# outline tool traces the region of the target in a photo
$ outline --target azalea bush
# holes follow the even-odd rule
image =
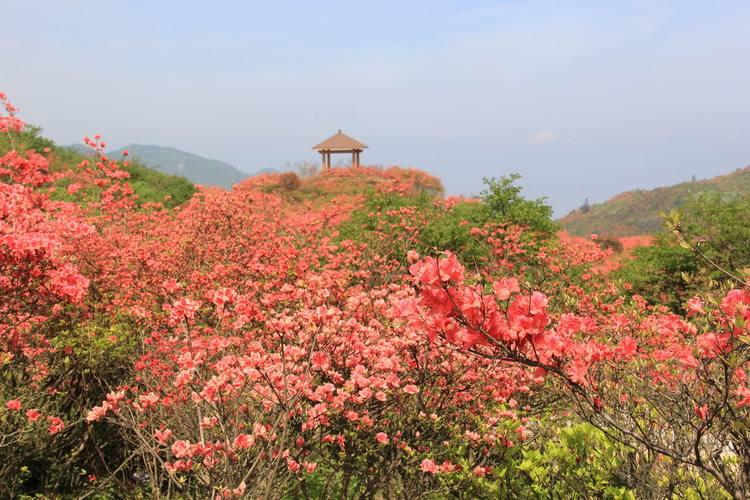
[[[522,289],[516,279],[467,281],[464,268],[452,254],[440,259],[428,257],[409,268],[420,290],[420,298],[403,305],[404,318],[430,338],[482,358],[527,366],[539,379],[550,378],[567,394],[573,412],[616,440],[655,460],[665,460],[705,474],[735,498],[747,496],[750,477],[750,450],[746,426],[750,401],[747,380],[750,291],[734,288],[722,294],[690,299],[688,318],[658,311],[649,311],[644,302],[613,304],[610,314],[582,316],[570,313],[554,314],[548,296],[536,291]]]
[[[283,191],[273,175],[248,181],[229,191],[203,187],[176,202],[137,186],[142,177],[128,164],[107,159],[101,137],[86,139],[92,153],[61,166],[53,144],[20,140],[28,130],[2,95],[0,191],[0,495],[141,496],[186,498],[293,497],[605,497],[616,498],[723,495],[733,499],[750,495],[750,450],[746,425],[750,394],[746,373],[750,293],[738,270],[722,285],[691,289],[691,296],[677,295],[683,315],[643,298],[602,265],[614,250],[557,233],[544,200],[524,200],[512,177],[490,182],[481,200],[439,199],[439,185],[425,174],[406,169],[343,169],[304,179],[292,192]],[[368,193],[343,189],[363,179],[377,186]],[[307,198],[316,190],[326,190],[325,204]]]

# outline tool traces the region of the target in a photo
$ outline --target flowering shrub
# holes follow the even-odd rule
[[[75,428],[75,404],[88,404],[101,395],[89,393],[92,379],[75,370],[78,364],[68,346],[60,342],[76,324],[86,322],[84,303],[92,282],[84,274],[84,263],[70,251],[82,242],[96,238],[96,228],[77,205],[52,201],[40,189],[57,179],[58,175],[50,172],[46,157],[34,151],[21,152],[11,149],[0,154],[0,298],[0,373],[2,380],[0,395],[4,402],[0,416],[0,492],[5,496],[13,492],[22,467],[36,466],[51,471],[57,465],[44,465],[60,459],[44,452],[55,448],[61,455],[70,452],[69,463],[75,463],[83,437]],[[0,117],[0,129],[12,137],[23,130],[23,123],[14,116],[15,109],[0,95],[7,114]],[[92,172],[91,178],[101,179],[100,174]],[[44,480],[41,469],[35,479]]]
[[[522,290],[515,278],[466,283],[464,268],[451,253],[442,258],[426,258],[409,268],[420,291],[419,297],[401,305],[405,319],[432,339],[481,357],[530,367],[537,378],[554,377],[567,392],[578,415],[628,445],[680,465],[692,466],[709,475],[731,495],[741,497],[747,495],[750,452],[743,428],[750,402],[746,381],[750,311],[750,292],[746,289],[731,289],[722,297],[711,297],[715,305],[709,306],[699,296],[689,301],[689,318],[648,310],[642,301],[608,314],[583,317],[569,313],[552,314],[548,296],[533,290]]]
[[[125,166],[104,157],[101,137],[88,140],[94,155],[69,168],[50,169],[45,151],[24,150],[12,139],[0,158],[0,472],[0,494],[139,495],[214,498],[255,497],[579,496],[704,495],[718,491],[735,498],[747,497],[750,457],[745,425],[750,398],[746,372],[750,294],[745,286],[698,294],[685,304],[687,314],[677,315],[632,294],[600,264],[612,254],[594,242],[555,236],[543,201],[524,203],[511,184],[495,184],[486,200],[439,200],[417,193],[441,188],[432,178],[413,170],[337,169],[302,181],[294,196],[276,191],[278,176],[264,176],[228,191],[201,188],[184,204],[143,203]],[[25,127],[2,95],[5,112],[0,119],[0,131],[13,139]],[[343,188],[361,178],[376,182],[377,197]],[[317,188],[336,194],[324,203],[305,198]]]

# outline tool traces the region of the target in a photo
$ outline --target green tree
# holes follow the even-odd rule
[[[688,200],[680,215],[682,233],[695,244],[698,250],[721,267],[731,272],[737,272],[750,266],[750,196],[744,195],[704,192]],[[711,278],[722,279],[723,275],[719,270],[705,268]]]
[[[522,188],[514,183],[522,177],[518,174],[512,174],[508,176],[503,176],[498,179],[485,177],[484,182],[488,187],[482,192],[482,200],[489,210],[493,219],[498,222],[527,226],[534,231],[544,233],[550,233],[557,230],[558,226],[552,219],[552,209],[544,197],[533,200],[526,199],[521,194]]]

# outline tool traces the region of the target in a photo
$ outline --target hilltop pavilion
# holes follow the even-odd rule
[[[352,167],[360,167],[360,153],[368,146],[345,134],[339,129],[337,133],[312,148],[322,155],[322,170],[331,170],[331,154],[351,153],[352,157]]]

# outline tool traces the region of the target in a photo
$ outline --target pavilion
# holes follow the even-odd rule
[[[360,155],[363,149],[367,148],[366,145],[345,134],[339,129],[337,133],[312,148],[322,155],[322,170],[331,170],[331,154],[351,153],[352,157],[352,167],[360,167]]]

